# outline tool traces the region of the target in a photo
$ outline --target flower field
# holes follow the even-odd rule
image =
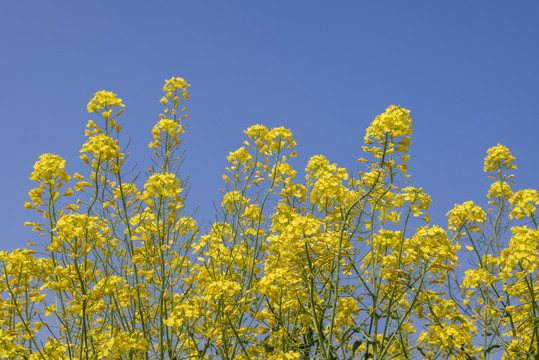
[[[87,122],[80,158],[87,166],[87,174],[67,174],[63,158],[52,154],[41,154],[30,177],[35,183],[24,208],[38,212],[42,221],[25,223],[41,236],[27,248],[0,253],[0,357],[8,359],[239,359],[539,359],[539,233],[535,211],[539,198],[536,189],[514,189],[515,159],[507,148],[499,144],[487,150],[483,171],[492,180],[485,209],[471,201],[456,205],[447,215],[447,224],[431,224],[429,213],[430,196],[409,182],[407,169],[412,133],[410,110],[391,105],[366,128],[362,156],[355,171],[342,168],[318,154],[307,162],[303,179],[288,161],[297,155],[292,132],[284,127],[269,129],[259,124],[247,128],[243,145],[228,155],[229,164],[223,176],[222,197],[210,229],[203,228],[185,210],[187,179],[182,164],[184,153],[182,139],[187,130],[188,83],[180,77],[165,80],[162,112],[152,131],[153,167],[138,175],[125,165],[130,156],[117,137],[122,132],[124,103],[114,93],[100,90],[86,107],[94,119]]]

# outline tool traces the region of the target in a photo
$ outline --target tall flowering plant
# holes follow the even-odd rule
[[[515,167],[508,149],[500,145],[489,149],[484,169],[494,181],[487,195],[491,209],[485,210],[469,200],[448,212],[448,230],[430,223],[429,206],[432,198],[420,188],[409,185],[407,166],[412,133],[410,111],[394,105],[375,118],[367,130],[359,169],[352,173],[318,154],[309,160],[301,180],[289,161],[297,155],[293,135],[287,128],[248,127],[244,145],[229,154],[216,221],[204,230],[184,210],[187,181],[181,169],[189,84],[179,77],[166,80],[161,104],[165,107],[152,131],[153,167],[147,171],[142,187],[136,188],[140,177],[124,169],[129,154],[119,143],[124,102],[111,92],[98,91],[88,105],[88,111],[100,119],[88,121],[80,157],[88,167],[88,175],[67,174],[63,158],[44,153],[35,164],[31,179],[37,183],[24,207],[41,213],[43,221],[26,223],[42,236],[41,244],[30,243],[31,248],[0,253],[0,357],[18,359],[482,359],[503,354],[504,359],[535,359],[539,353],[538,304],[539,280],[537,274],[539,239],[534,208],[539,202],[536,190],[512,190],[512,176],[505,173]],[[459,253],[469,252],[475,265],[460,274]]]

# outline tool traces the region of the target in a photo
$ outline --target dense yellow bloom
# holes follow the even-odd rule
[[[122,103],[122,99],[117,98],[117,95],[111,92],[102,90],[96,93],[87,106],[88,112],[95,112],[97,113],[99,109],[103,109],[108,110],[113,107],[124,107],[126,106]]]
[[[65,161],[60,156],[51,154],[42,154],[39,159],[34,165],[34,170],[31,175],[30,179],[39,183],[39,187],[33,189],[28,192],[32,202],[25,202],[25,209],[35,209],[39,212],[42,212],[45,218],[52,216],[48,211],[51,210],[51,204],[55,203],[60,196],[59,190],[64,183],[69,181],[70,177],[65,170]],[[69,197],[72,192],[69,188],[63,195]],[[34,226],[35,232],[44,230],[38,226]],[[43,204],[48,206],[45,210],[40,208]]]
[[[394,154],[395,150],[404,154],[408,152],[408,147],[410,144],[410,136],[413,132],[411,126],[412,121],[409,115],[410,111],[399,106],[392,105],[386,109],[386,112],[377,116],[367,129],[364,139],[366,146],[361,146],[364,151],[372,154],[375,159],[384,157],[384,166],[386,170],[390,171],[390,169],[396,170],[406,174],[407,168],[408,155],[401,155],[397,158]],[[375,167],[379,165],[375,161],[372,165]],[[404,161],[398,165],[397,161]],[[363,158],[359,161],[365,161]]]
[[[47,355],[45,356],[50,359],[57,359],[64,358],[65,354],[67,351],[67,346],[58,341],[54,339],[49,338],[45,345],[43,349],[43,353]]]
[[[350,192],[344,185],[344,181],[348,180],[348,173],[345,168],[340,168],[335,164],[330,164],[328,160],[322,155],[315,155],[310,159],[306,168],[306,176],[307,184],[312,187],[310,194],[311,204],[322,206],[332,206],[336,203],[343,203],[350,198]]]
[[[100,160],[101,162],[113,159],[119,158],[123,158],[123,154],[120,152],[120,148],[118,144],[118,140],[113,140],[110,136],[103,134],[98,134],[89,138],[80,151],[80,153],[84,153],[93,154],[95,158]]]
[[[456,204],[454,208],[445,215],[448,216],[448,228],[452,231],[459,231],[462,226],[468,225],[470,230],[480,232],[480,227],[476,224],[480,223],[484,223],[486,218],[486,214],[482,208],[478,205],[474,205],[473,201],[468,201],[460,205]]]
[[[266,141],[270,142],[270,147],[273,152],[277,152],[278,150],[291,149],[297,145],[293,139],[293,135],[290,130],[283,127],[279,127],[277,128],[272,128],[267,135]]]
[[[492,183],[487,193],[487,198],[492,199],[494,199],[488,202],[492,203],[497,199],[503,199],[508,200],[513,194],[513,192],[510,186],[507,182],[503,181],[499,181]]]
[[[302,355],[298,352],[294,351],[282,352],[282,351],[278,349],[268,357],[268,360],[289,360],[300,359]]]
[[[151,203],[151,199],[154,197],[169,198],[178,202],[182,202],[180,195],[183,189],[180,183],[176,178],[175,174],[167,173],[156,173],[149,177],[149,178],[145,184],[143,193],[140,196],[141,200]]]
[[[265,126],[257,124],[250,127],[244,132],[253,140],[260,155],[265,156],[271,156],[275,154],[278,154],[285,150],[294,148],[297,145],[293,139],[293,135],[291,131],[283,127],[274,128],[269,131]],[[249,141],[245,143],[250,147]],[[296,156],[291,154],[290,157]]]
[[[34,166],[34,171],[31,175],[30,179],[34,181],[41,182],[45,184],[51,185],[55,185],[58,180],[66,182],[70,180],[70,176],[66,173],[65,168],[65,161],[60,156],[52,154],[43,154],[39,157],[39,161],[36,162]]]
[[[134,183],[125,183],[120,186],[114,188],[114,197],[117,199],[121,199],[122,195],[127,198],[136,196],[140,194],[140,191],[139,191]]]
[[[525,359],[533,359],[533,354],[529,351],[534,347],[529,345],[533,344],[532,343],[532,336],[527,334],[523,334],[517,338],[512,339],[510,343],[508,344],[507,349],[502,358],[502,360]]]
[[[242,164],[249,165],[252,163],[252,155],[244,148],[246,147],[242,147],[237,150],[233,152],[230,152],[228,157],[227,158],[230,164],[238,166],[238,162]]]
[[[231,213],[235,212],[240,211],[249,203],[250,199],[244,197],[240,192],[236,191],[232,191],[227,193],[223,197],[223,199],[221,204],[222,208]]]
[[[143,353],[148,349],[149,345],[146,339],[144,339],[143,335],[140,331],[132,332],[120,331],[111,336],[110,339],[103,344],[103,355],[110,356],[115,359],[119,359],[134,353]]]
[[[512,161],[516,159],[511,155],[509,151],[505,146],[498,144],[497,146],[489,148],[487,152],[487,156],[484,162],[484,171],[489,172],[495,170],[499,167],[503,166],[508,169],[516,169],[516,165],[512,164]]]
[[[172,91],[180,89],[184,89],[189,86],[190,86],[183,78],[179,77],[173,77],[170,79],[165,81],[165,85],[163,87],[163,91],[167,93],[170,92],[174,92]]]
[[[0,251],[0,260],[1,268],[0,279],[5,280],[1,278],[7,276],[15,276],[12,280],[16,283],[22,282],[24,279],[20,278],[20,274],[25,274],[34,276],[43,279],[47,279],[51,276],[50,271],[50,260],[48,259],[35,257],[35,251],[27,249],[16,249],[11,252]],[[6,283],[0,282],[0,290],[4,291]]]
[[[463,280],[462,286],[467,289],[474,289],[480,287],[489,287],[493,284],[499,281],[498,277],[492,274],[485,269],[479,268],[481,269],[472,269],[466,270],[464,279]]]
[[[531,274],[535,273],[539,266],[539,231],[531,229],[525,226],[519,227],[511,227],[512,236],[509,243],[509,247],[501,252],[504,260],[504,266],[503,271],[508,273],[516,269],[520,271],[520,267],[524,270]]]
[[[417,342],[424,344],[433,351],[439,352],[440,358],[465,359],[464,353],[472,354],[480,349],[476,348],[472,345],[473,339],[473,335],[477,333],[476,328],[473,321],[459,311],[457,303],[452,299],[446,299],[439,296],[441,295],[431,290],[425,290],[419,297],[421,303],[429,305],[427,307],[428,311],[427,316],[426,331],[422,331]],[[449,357],[450,354],[454,354],[453,356]],[[421,306],[415,310],[421,309]]]
[[[521,219],[525,217],[534,217],[536,208],[535,205],[539,205],[539,197],[537,191],[532,189],[518,190],[514,195],[509,198],[509,202],[512,207],[510,214],[510,218],[516,217],[517,219]]]
[[[64,246],[70,252],[74,254],[83,256],[89,253],[91,249],[97,247],[101,248],[106,240],[103,234],[104,229],[106,232],[106,225],[103,221],[96,217],[91,217],[85,214],[69,214],[61,217],[56,224],[55,230],[57,234],[50,247],[50,251],[60,251],[60,246]]]
[[[263,141],[268,141],[268,137],[269,131],[265,126],[258,124],[257,124],[248,128],[244,133],[246,133],[251,139],[255,140],[259,139]]]
[[[369,169],[355,174],[317,154],[307,161],[305,181],[297,184],[295,168],[287,160],[297,155],[291,130],[254,125],[245,131],[249,139],[227,157],[230,162],[217,221],[201,235],[196,221],[183,214],[185,180],[178,178],[181,157],[177,158],[186,108],[178,104],[188,99],[187,84],[181,77],[165,80],[164,114],[153,128],[154,165],[141,191],[120,169],[124,162],[119,143],[107,134],[117,125],[111,113],[113,107],[125,107],[112,92],[97,92],[87,109],[104,117],[108,124],[103,129],[90,120],[86,126],[88,141],[83,145],[81,158],[92,167],[88,176],[74,175],[79,182],[72,188],[60,191],[61,183],[69,181],[63,158],[44,153],[36,163],[31,179],[40,183],[24,207],[42,212],[46,221],[24,223],[46,236],[41,244],[52,258],[38,258],[28,249],[0,253],[0,357],[21,359],[102,358],[160,359],[164,358],[245,359],[369,358],[376,351],[380,359],[426,358],[431,359],[481,358],[475,322],[480,323],[492,344],[503,340],[512,359],[535,352],[539,258],[539,232],[534,214],[539,201],[538,191],[530,189],[513,193],[501,171],[486,196],[498,204],[491,230],[485,211],[470,200],[448,211],[448,229],[453,232],[484,230],[477,241],[470,235],[469,256],[477,256],[478,266],[467,269],[461,283],[453,289],[460,246],[440,226],[429,226],[430,196],[419,187],[400,187],[406,171],[407,153],[412,132],[409,111],[393,105],[375,119],[365,133],[366,150],[374,155],[375,161],[361,160]],[[516,168],[508,150],[500,145],[488,150],[484,171]],[[514,226],[508,245],[503,230],[509,227],[507,201],[511,207],[510,218],[525,219],[527,226]],[[89,188],[78,196],[88,196],[62,208],[59,198]],[[54,335],[48,342],[39,342],[51,328]],[[423,324],[421,335],[415,326]]]
[[[170,119],[161,119],[154,127],[152,131],[155,140],[161,140],[160,133],[163,132],[168,132],[170,137],[174,137],[184,132],[184,128],[177,121]]]
[[[410,249],[411,253],[415,252],[419,255],[420,259],[428,260],[432,257],[437,261],[448,261],[452,262],[457,260],[456,253],[456,246],[453,245],[448,237],[446,232],[440,226],[435,225],[429,228],[427,227],[422,227],[418,228],[412,239],[414,247]],[[407,252],[410,250],[406,249],[404,250]]]
[[[367,129],[365,139],[373,138],[380,141],[383,140],[386,134],[390,134],[391,137],[395,138],[400,136],[409,135],[413,133],[411,126],[412,121],[409,115],[410,111],[399,106],[392,105],[386,109],[386,112],[377,116]],[[401,145],[405,147],[405,143]]]

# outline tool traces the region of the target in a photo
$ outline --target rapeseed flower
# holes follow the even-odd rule
[[[87,106],[88,112],[93,112],[97,113],[101,109],[109,110],[113,107],[125,107],[121,99],[118,98],[116,94],[112,93],[113,92],[102,90],[104,91],[98,91],[90,101]]]
[[[518,168],[511,162],[516,159],[510,153],[508,149],[504,145],[498,144],[497,146],[489,148],[487,152],[487,156],[484,162],[484,172],[490,172],[499,168],[504,167],[509,170]]]

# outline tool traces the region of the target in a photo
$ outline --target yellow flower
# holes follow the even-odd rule
[[[503,166],[508,169],[517,169],[516,165],[510,163],[516,158],[511,155],[509,151],[505,146],[498,144],[497,146],[489,148],[487,152],[487,156],[484,163],[484,172],[489,172],[494,170],[499,167]]]
[[[244,131],[248,136],[250,138],[254,140],[255,140],[259,139],[263,141],[268,141],[268,136],[269,132],[267,128],[266,127],[262,125],[257,124],[250,127],[245,131]]]
[[[181,124],[174,120],[170,119],[162,118],[153,128],[151,132],[153,135],[157,143],[161,140],[161,132],[168,132],[169,136],[173,139],[173,141],[179,142],[177,135],[184,133],[185,129]]]
[[[270,142],[270,147],[272,151],[276,152],[280,149],[289,149],[294,148],[296,144],[293,139],[293,135],[291,131],[283,127],[279,127],[277,128],[273,128],[269,131],[267,141]]]
[[[173,77],[170,79],[165,81],[165,86],[164,84],[163,91],[166,93],[173,92],[173,91],[178,89],[182,89],[182,90],[189,86],[190,86],[183,78],[177,77]]]
[[[517,219],[521,219],[527,216],[534,216],[536,208],[535,205],[539,205],[539,199],[537,191],[532,189],[518,190],[513,196],[509,198],[509,202],[512,207],[510,214],[509,213],[510,218],[516,217]]]
[[[468,225],[472,226],[468,230],[480,232],[480,230],[476,223],[484,223],[486,218],[486,214],[480,206],[474,205],[473,201],[469,201],[459,205],[456,204],[454,208],[445,215],[448,216],[448,228],[452,231],[458,231],[463,226]]]
[[[366,139],[371,137],[380,141],[384,139],[386,133],[390,133],[390,136],[394,138],[406,135],[411,135],[413,132],[411,128],[411,124],[412,120],[409,116],[410,111],[399,106],[392,105],[387,108],[385,113],[383,113],[376,117],[369,127],[366,132]],[[400,144],[404,149],[407,145],[408,140]]]
[[[228,157],[227,158],[230,164],[238,166],[238,162],[244,164],[251,164],[252,162],[252,155],[244,148],[246,147],[242,147],[240,148],[234,152],[230,152]]]
[[[144,186],[144,191],[139,197],[149,205],[152,203],[152,197],[156,196],[164,198],[170,198],[178,202],[179,208],[184,200],[180,198],[180,194],[183,189],[180,182],[176,178],[175,174],[169,173],[159,173],[153,175],[149,178]]]
[[[425,216],[422,219],[428,224],[430,220],[429,207],[431,203],[431,198],[429,194],[424,193],[422,188],[408,187],[401,189],[402,193],[396,195],[394,206],[401,207],[404,203],[406,201],[410,203],[410,208],[413,212],[414,218],[424,214],[422,210],[425,212]]]
[[[82,153],[94,154],[94,156],[102,161],[118,158],[123,158],[123,155],[120,151],[118,144],[118,140],[113,140],[110,136],[103,134],[99,134],[94,136],[91,136],[80,151]]]
[[[502,251],[502,257],[504,260],[504,267],[503,271],[507,273],[519,268],[526,269],[531,274],[537,271],[539,267],[539,231],[527,228],[525,225],[521,227],[512,227],[511,230],[513,234],[510,240],[508,248]]]
[[[102,247],[105,240],[101,231],[107,226],[103,221],[96,217],[91,217],[85,214],[75,214],[63,215],[58,221],[55,230],[57,234],[54,243],[50,245],[55,249],[62,243],[71,245],[69,251],[81,255],[85,255],[94,247]]]
[[[225,194],[222,201],[221,206],[227,211],[232,212],[240,210],[244,208],[248,204],[250,200],[243,197],[240,192],[236,191],[232,191]]]
[[[471,288],[472,289],[480,287],[482,283],[485,284],[485,287],[489,287],[493,284],[499,281],[498,277],[491,274],[485,269],[472,269],[466,270],[464,279],[463,280],[462,286],[467,289]]]
[[[65,161],[60,156],[51,154],[43,154],[39,157],[39,161],[36,162],[34,166],[34,171],[31,175],[30,179],[37,182],[42,182],[46,184],[54,185],[56,181],[60,179],[65,182],[69,181],[70,177],[65,170]]]
[[[122,103],[122,99],[117,98],[117,95],[111,92],[102,90],[96,93],[90,101],[87,106],[88,112],[95,112],[97,113],[99,109],[109,109],[112,107],[124,107],[126,106]]]
[[[504,181],[499,181],[492,183],[489,189],[487,194],[487,198],[492,199],[506,199],[510,198],[513,194],[513,192],[511,189],[510,185],[508,184]],[[489,201],[489,203],[494,203],[494,201]]]

